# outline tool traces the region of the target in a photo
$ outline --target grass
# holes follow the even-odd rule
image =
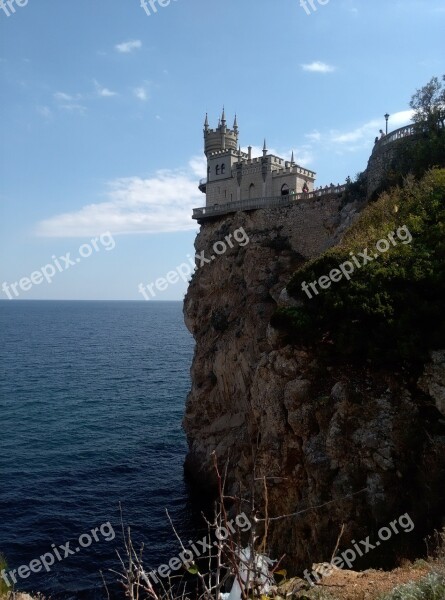
[[[381,597],[381,600],[445,600],[445,579],[439,574],[434,572],[427,575],[426,577],[415,583],[409,583],[398,586],[390,593]]]

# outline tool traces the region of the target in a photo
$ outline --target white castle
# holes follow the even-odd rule
[[[220,206],[228,203],[248,200],[283,197],[313,191],[316,173],[295,164],[293,151],[290,161],[268,153],[265,140],[262,157],[252,157],[252,147],[248,146],[248,153],[242,152],[238,142],[239,132],[236,115],[232,129],[227,128],[224,108],[217,129],[210,129],[207,114],[204,125],[204,151],[207,158],[207,178],[200,181],[199,189],[206,194],[206,207]]]

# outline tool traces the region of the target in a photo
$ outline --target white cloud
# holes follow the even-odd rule
[[[330,133],[330,138],[333,143],[346,144],[355,143],[365,139],[368,140],[372,138],[373,134],[375,135],[382,126],[382,119],[374,119],[350,131],[344,133],[333,130]]]
[[[102,86],[95,80],[93,80],[96,91],[97,94],[101,97],[112,97],[117,95],[117,93],[112,91],[107,88]]]
[[[321,137],[321,133],[317,130],[312,131],[314,132],[305,135],[305,137],[311,141],[311,142],[320,141]]]
[[[63,92],[57,92],[52,95],[56,101],[59,108],[67,111],[68,112],[76,112],[82,115],[87,111],[86,106],[82,105],[79,101],[83,98],[81,94],[76,94],[74,95]]]
[[[142,46],[142,42],[139,40],[129,40],[131,41],[124,42],[116,45],[115,48],[118,52],[123,53],[129,53],[136,49],[140,49]]]
[[[58,101],[63,102],[69,102],[80,99],[80,95],[78,94],[75,96],[70,95],[63,92],[57,92],[54,94],[54,98]]]
[[[147,101],[148,99],[148,95],[147,90],[143,87],[138,87],[133,90],[133,92],[136,97],[137,98],[142,101]]]
[[[302,64],[301,66],[304,71],[320,73],[324,73],[322,74],[329,73],[335,71],[336,67],[327,64],[319,61],[314,61],[314,62],[307,64]]]
[[[82,237],[99,234],[107,230],[115,234],[156,233],[191,230],[196,228],[196,223],[191,218],[193,208],[204,205],[204,197],[197,187],[197,175],[203,175],[200,157],[193,157],[190,161],[188,170],[159,170],[153,177],[145,179],[140,177],[119,178],[108,183],[107,198],[104,202],[88,204],[77,210],[53,216],[37,224],[36,234],[46,237]]]
[[[299,148],[277,150],[273,148],[267,150],[268,153],[281,158],[290,162],[292,152],[294,152],[294,159],[295,163],[301,166],[308,166],[314,159],[311,148],[307,145],[304,145]],[[263,148],[259,146],[252,146],[252,156],[253,158],[262,156],[263,152]],[[246,147],[242,147],[242,152],[247,153],[249,149]]]
[[[195,156],[190,159],[189,165],[195,175],[200,178],[203,178],[207,176],[207,161],[205,155],[201,156]]]
[[[52,115],[52,113],[49,107],[47,106],[37,106],[36,109],[38,114],[44,118],[46,119],[50,119]]]
[[[341,144],[350,143],[355,143],[365,141],[367,144],[371,139],[373,140],[380,129],[384,129],[385,120],[381,117],[369,121],[363,125],[355,129],[348,132],[341,133],[333,131],[331,133],[331,138],[332,142]],[[410,123],[412,119],[413,111],[411,110],[406,110],[404,111],[400,111],[390,116],[389,123],[389,129],[390,131],[401,127]]]
[[[368,147],[372,144],[380,129],[385,129],[385,121],[383,117],[372,119],[357,127],[348,131],[331,130],[325,133],[321,133],[316,130],[310,133],[305,136],[311,143],[320,145],[325,148],[336,147],[347,151],[352,152]],[[410,123],[412,119],[413,110],[398,111],[389,117],[389,131],[397,129]]]
[[[410,109],[411,110],[400,111],[390,116],[389,120],[389,124],[390,128],[395,129],[405,126],[411,122],[414,115],[414,111]]]

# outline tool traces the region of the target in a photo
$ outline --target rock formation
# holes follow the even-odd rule
[[[330,558],[342,524],[346,524],[341,545],[368,537],[407,511],[416,525],[413,533],[395,535],[376,552],[367,554],[366,564],[391,564],[396,553],[408,555],[416,550],[425,533],[439,525],[444,506],[445,466],[445,352],[435,352],[420,379],[405,371],[375,370],[368,363],[359,366],[318,355],[308,348],[286,345],[280,333],[272,328],[269,320],[276,309],[299,301],[288,297],[285,286],[298,266],[338,242],[361,208],[351,204],[341,207],[340,200],[316,201],[287,208],[237,213],[203,224],[194,244],[198,254],[213,255],[212,245],[242,226],[251,240],[243,248],[236,245],[195,272],[184,303],[185,322],[197,342],[192,368],[192,388],[187,400],[184,427],[190,444],[185,470],[200,486],[213,486],[212,451],[221,463],[229,461],[229,491],[247,495],[253,484],[259,498],[264,493],[263,481],[251,481],[267,477],[269,516],[300,514],[273,522],[268,538],[274,558],[287,553],[287,567],[294,571]]]

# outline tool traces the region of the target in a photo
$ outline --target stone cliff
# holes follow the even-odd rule
[[[269,321],[277,307],[293,305],[284,288],[297,267],[337,243],[362,208],[352,203],[342,207],[339,198],[309,202],[282,209],[267,209],[233,214],[204,224],[196,238],[196,251],[211,256],[213,244],[242,226],[250,241],[243,247],[236,245],[195,272],[184,303],[185,322],[197,341],[192,371],[192,388],[188,397],[184,425],[190,446],[185,470],[200,486],[213,486],[212,451],[222,463],[229,461],[229,492],[247,494],[253,485],[259,498],[263,493],[263,481],[252,481],[267,477],[269,516],[300,514],[273,522],[268,539],[274,557],[287,553],[287,567],[297,570],[330,558],[342,524],[346,526],[341,545],[349,546],[352,540],[362,539],[407,511],[417,526],[411,536],[396,536],[376,554],[369,554],[368,564],[390,563],[396,554],[413,552],[425,533],[439,526],[444,502],[445,406],[445,353],[435,353],[420,380],[405,371],[395,372],[329,359],[303,347],[287,345],[280,333],[272,328]]]

